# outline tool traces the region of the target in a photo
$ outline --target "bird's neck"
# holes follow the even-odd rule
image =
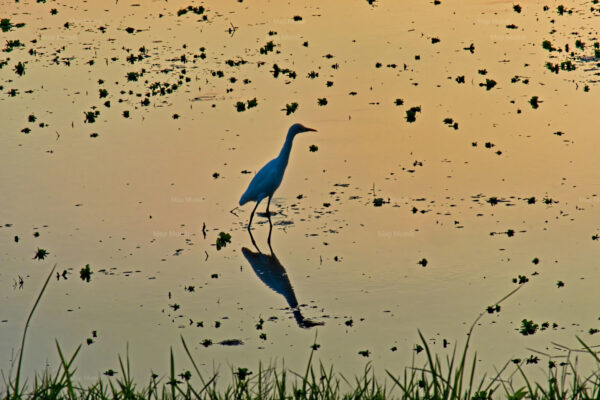
[[[294,135],[292,135],[288,134],[286,138],[285,142],[278,157],[280,159],[287,165],[287,164],[291,150],[294,137]]]

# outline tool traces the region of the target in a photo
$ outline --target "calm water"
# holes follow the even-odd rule
[[[599,340],[588,332],[600,327],[597,290],[600,229],[596,114],[599,101],[594,53],[598,24],[587,4],[559,16],[554,6],[544,12],[543,2],[525,1],[519,14],[508,1],[432,2],[305,2],[291,5],[278,2],[94,2],[2,3],[0,16],[16,26],[0,34],[6,50],[20,41],[0,54],[1,116],[0,305],[0,369],[8,373],[18,348],[25,319],[49,270],[55,263],[60,276],[53,278],[32,322],[24,359],[27,376],[58,364],[55,339],[68,354],[83,345],[77,364],[80,381],[91,381],[110,368],[118,370],[118,355],[129,349],[134,375],[146,379],[152,372],[167,374],[170,347],[175,350],[181,372],[187,368],[179,336],[183,336],[206,371],[233,366],[256,368],[260,360],[302,370],[314,341],[321,345],[315,356],[349,375],[359,373],[370,360],[378,371],[403,369],[412,359],[420,330],[441,356],[463,341],[474,318],[516,287],[519,274],[530,280],[495,313],[482,318],[472,341],[485,370],[514,358],[527,359],[535,350],[561,355],[552,343],[577,347],[576,334],[593,346]],[[299,121],[320,131],[297,136],[286,175],[273,201],[272,254],[267,243],[267,218],[254,217],[255,248],[245,227],[253,205],[235,206],[255,172],[279,151],[289,126]],[[527,338],[519,333],[522,318],[550,326]],[[570,60],[576,70],[552,72],[545,66]],[[214,244],[220,232],[230,233],[232,242],[218,251]],[[80,279],[80,270],[89,263],[91,282]],[[227,347],[216,343],[231,338],[245,344]],[[38,247],[50,252],[44,260],[33,259]],[[414,122],[407,121],[407,110],[420,106]],[[286,116],[286,105],[296,102],[298,110]],[[544,50],[542,41],[549,40],[555,51]],[[246,110],[238,113],[236,103],[244,102]],[[21,76],[16,69],[20,61],[26,68]],[[368,359],[357,353],[368,349]]]

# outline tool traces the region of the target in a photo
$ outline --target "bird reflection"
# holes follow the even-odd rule
[[[324,325],[324,322],[316,322],[306,318],[302,314],[293,288],[285,269],[275,255],[272,249],[270,241],[272,226],[269,232],[269,238],[268,243],[270,251],[270,255],[262,253],[258,247],[250,230],[250,237],[253,244],[257,251],[255,252],[245,247],[242,248],[242,252],[245,257],[252,267],[254,271],[263,283],[277,293],[281,294],[286,300],[293,313],[295,319],[299,327],[304,328],[308,328],[319,325]]]

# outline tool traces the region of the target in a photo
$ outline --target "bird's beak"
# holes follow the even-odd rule
[[[305,131],[309,131],[318,132],[316,129],[305,127]]]

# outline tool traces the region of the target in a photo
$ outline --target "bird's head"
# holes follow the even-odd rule
[[[310,131],[317,132],[317,130],[315,129],[309,128],[299,123],[296,123],[289,128],[288,135],[290,135],[294,136],[300,133]]]

